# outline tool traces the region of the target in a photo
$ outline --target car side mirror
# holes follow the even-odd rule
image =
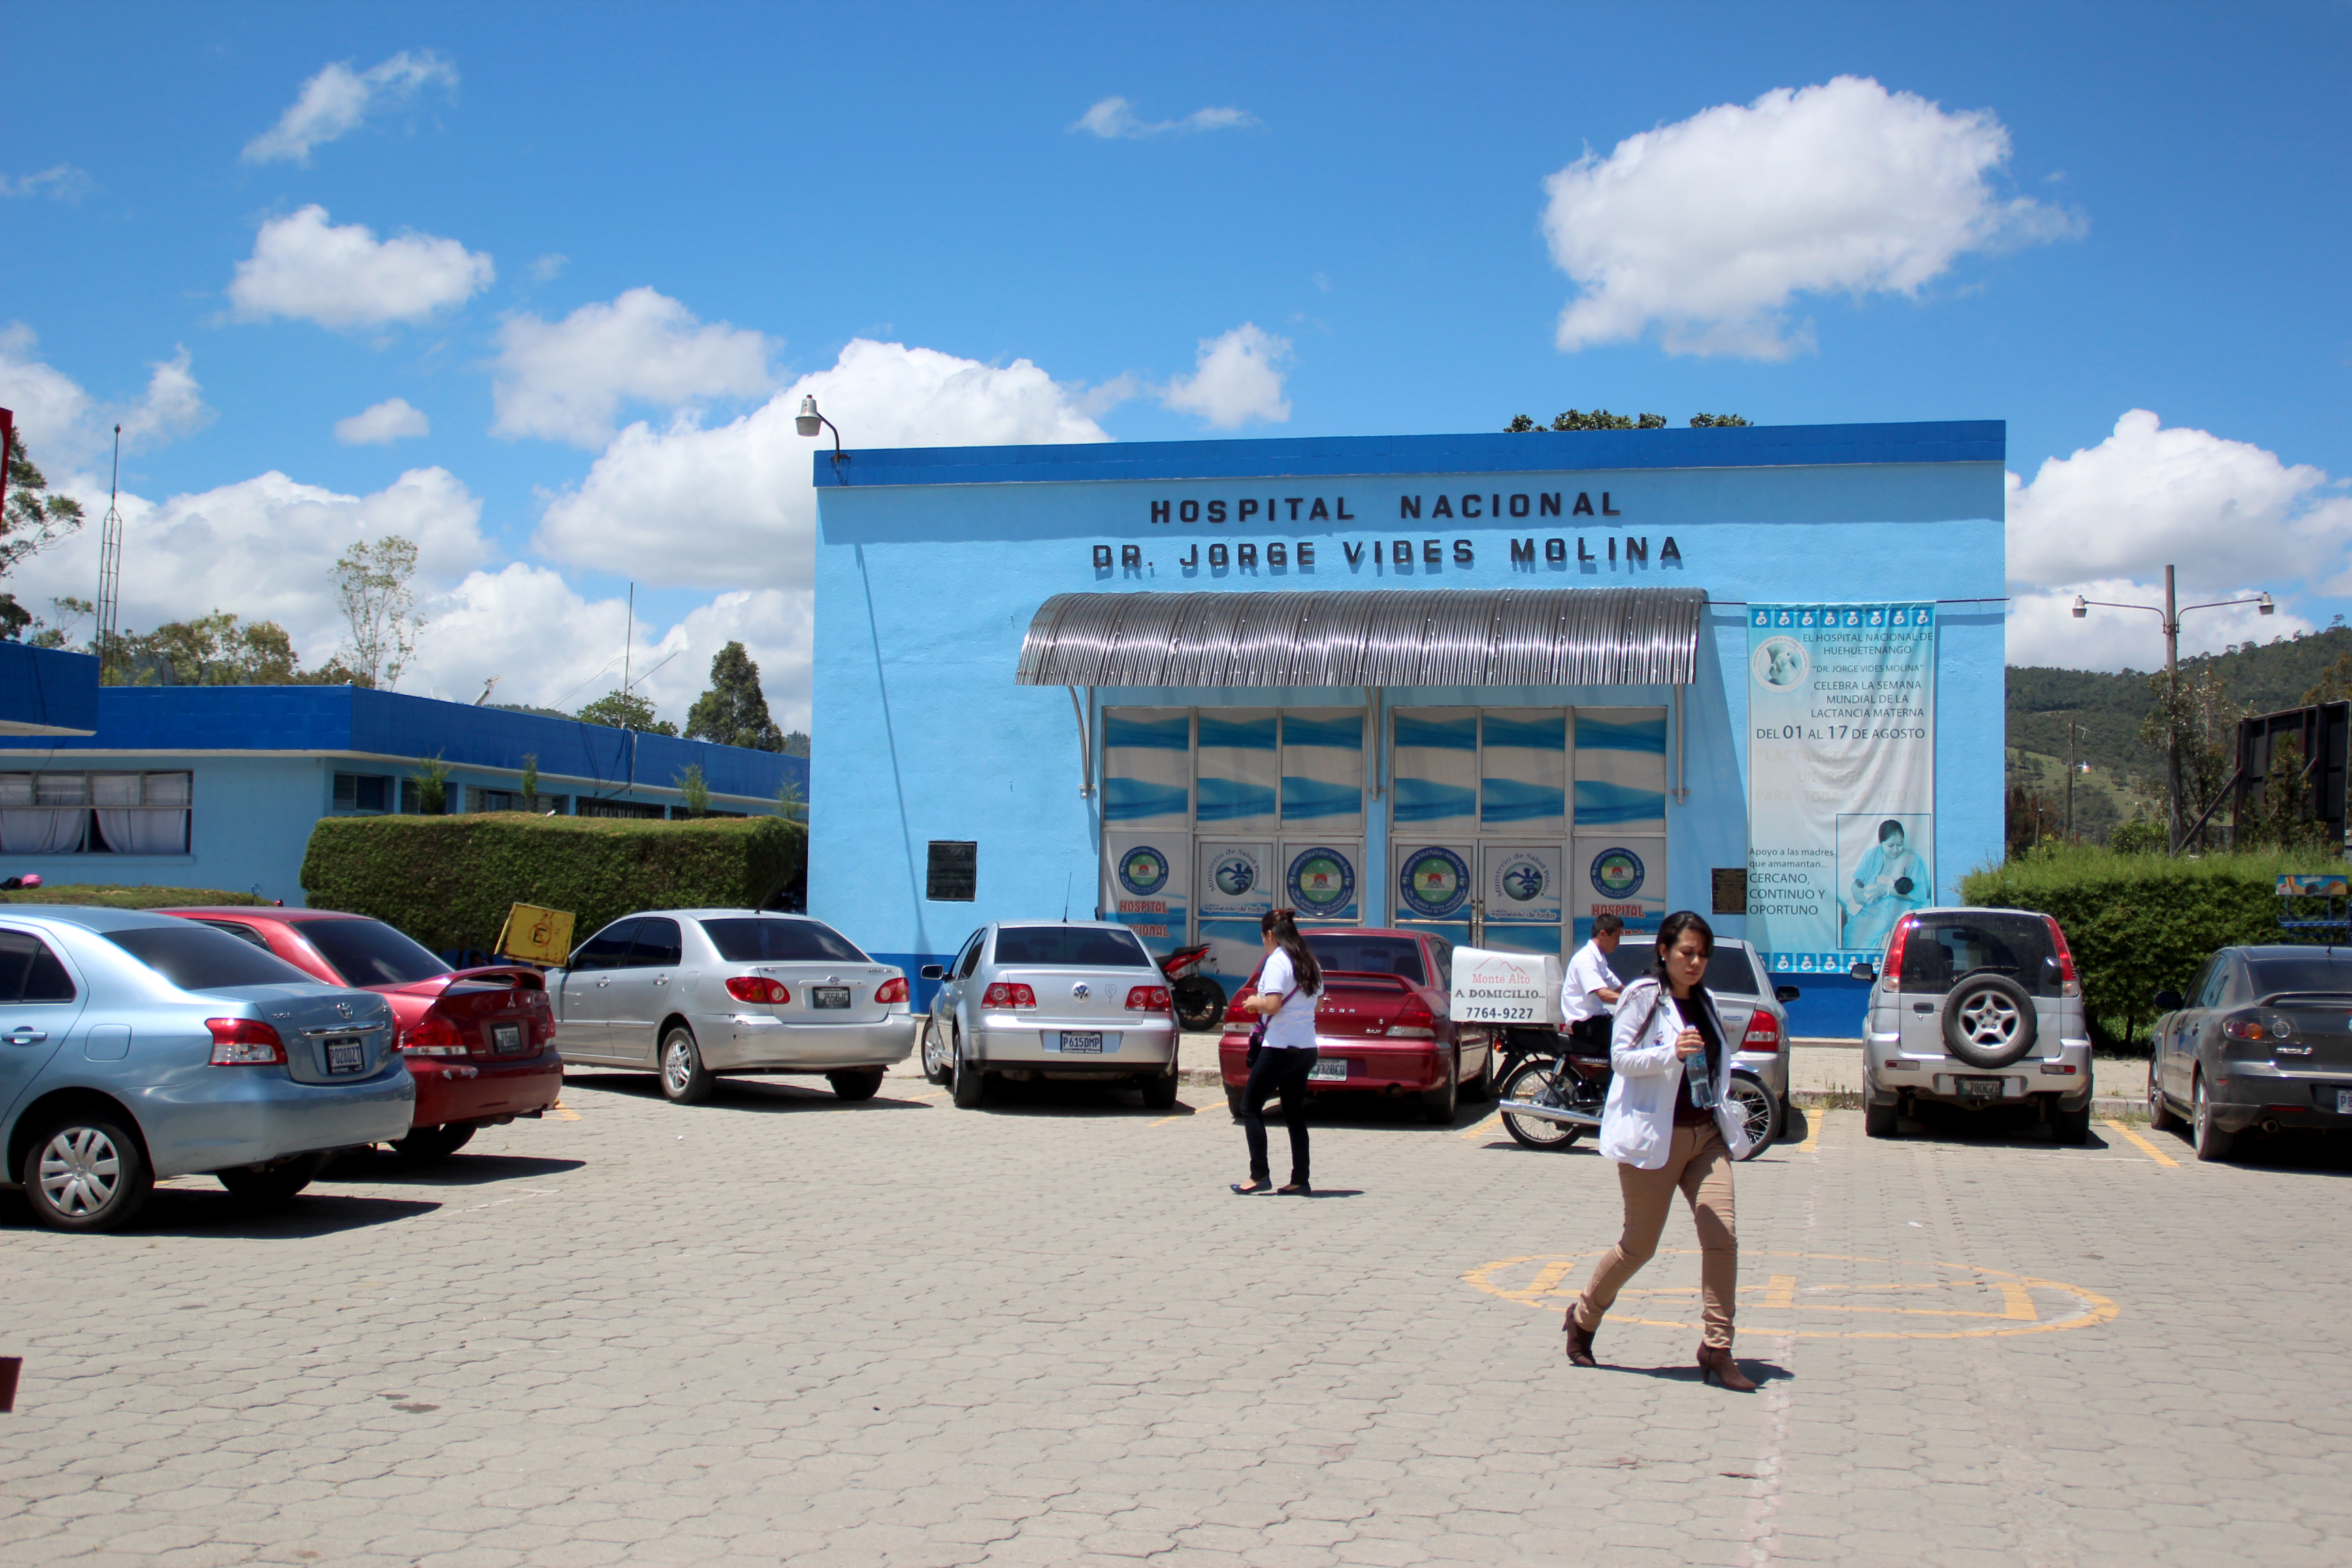
[[[2162,989],[2154,994],[2154,1004],[2160,1011],[2168,1012],[2179,1010],[2183,1006],[2183,999],[2179,992],[2168,989]]]
[[[1776,1000],[1784,1005],[1797,1001],[1801,994],[1798,986],[1783,984],[1776,987],[1774,993]]]
[[[1849,973],[1851,978],[1865,982],[1874,981],[1878,976],[1874,965],[1866,962],[1857,962],[1851,966]]]
[[[919,977],[925,981],[938,981],[944,978],[944,968],[938,963],[921,965],[919,971]]]

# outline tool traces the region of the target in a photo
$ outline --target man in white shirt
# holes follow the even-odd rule
[[[1588,1053],[1607,1050],[1612,1009],[1625,984],[1608,963],[1622,940],[1622,920],[1615,914],[1602,913],[1593,917],[1591,939],[1574,954],[1568,966],[1561,993],[1563,1030]]]

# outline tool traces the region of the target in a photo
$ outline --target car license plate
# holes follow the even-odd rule
[[[1956,1079],[1957,1091],[1962,1098],[1996,1100],[2004,1097],[2005,1079],[1995,1077],[1960,1077]]]
[[[327,1070],[331,1075],[362,1071],[364,1066],[364,1050],[362,1042],[357,1038],[329,1038],[325,1043],[327,1057]]]
[[[1102,1032],[1083,1032],[1061,1031],[1059,1049],[1066,1054],[1103,1054],[1104,1037]]]
[[[850,989],[845,986],[819,986],[810,987],[811,1007],[816,1009],[847,1009],[850,1005]]]
[[[1310,1079],[1329,1081],[1345,1079],[1348,1076],[1348,1062],[1344,1059],[1318,1060],[1310,1067],[1308,1076]]]
[[[2336,1092],[2336,1112],[2340,1115],[2352,1115],[2352,1090],[2338,1089]]]
[[[510,1054],[519,1052],[523,1048],[522,1027],[520,1024],[493,1024],[492,1028],[493,1051],[499,1054]]]

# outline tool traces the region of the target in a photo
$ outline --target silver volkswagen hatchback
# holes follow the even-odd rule
[[[1878,963],[1856,965],[1854,977],[1870,980],[1864,1070],[1865,1133],[1872,1137],[1893,1137],[1900,1116],[1923,1100],[1976,1109],[2001,1105],[2038,1107],[2061,1142],[2087,1142],[2094,1087],[2091,1041],[2074,964],[2058,922],[2047,914],[2016,910],[1953,908],[1925,910],[1905,916],[1891,932]]]
[[[1150,1109],[1172,1109],[1177,1098],[1177,1029],[1166,980],[1135,935],[1112,922],[1005,921],[987,924],[970,936],[950,965],[924,965],[920,977],[940,982],[927,1016],[924,1047],[925,1076],[952,1086],[954,1103],[968,1110],[981,1104],[990,1079],[1108,1079],[1139,1086]]]
[[[682,1104],[703,1100],[720,1075],[823,1074],[840,1099],[865,1100],[877,1092],[889,1067],[911,1055],[915,1027],[903,971],[876,962],[831,926],[811,918],[744,910],[698,909],[639,912],[613,922],[575,949],[567,966],[546,977],[558,1021],[558,1043],[566,1062],[656,1070],[664,1095]]]

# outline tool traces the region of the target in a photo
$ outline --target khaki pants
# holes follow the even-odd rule
[[[1600,1261],[1572,1310],[1579,1325],[1589,1331],[1596,1329],[1625,1284],[1654,1255],[1677,1187],[1691,1205],[1702,1249],[1701,1282],[1705,1346],[1729,1349],[1733,1339],[1733,1314],[1738,1269],[1732,1162],[1716,1124],[1675,1125],[1667,1159],[1662,1168],[1645,1171],[1626,1163],[1618,1166],[1625,1220],[1619,1243]]]

